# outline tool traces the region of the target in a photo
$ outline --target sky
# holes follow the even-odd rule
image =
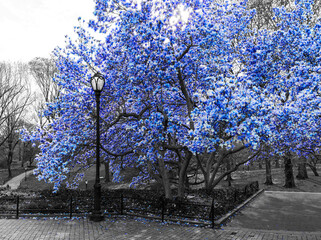
[[[74,26],[79,26],[78,17],[87,20],[94,19],[94,0],[0,0],[0,61],[7,61],[14,62],[18,61],[27,62],[36,57],[49,57],[56,46],[64,47],[65,43],[65,35],[73,36],[74,32]]]

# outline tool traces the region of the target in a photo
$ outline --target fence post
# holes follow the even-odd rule
[[[69,205],[70,209],[69,207],[70,211],[70,220],[72,218],[72,214],[73,206],[72,205],[73,199],[71,194],[70,199],[70,204]]]
[[[121,215],[123,215],[124,206],[123,199],[123,193],[121,193]]]
[[[213,229],[215,225],[214,220],[214,197],[213,197],[211,205],[210,217],[212,225],[212,227]]]
[[[17,196],[16,199],[16,219],[20,218],[19,217],[19,196]]]
[[[165,201],[163,197],[161,199],[162,210],[161,213],[162,222],[164,222],[165,208]]]

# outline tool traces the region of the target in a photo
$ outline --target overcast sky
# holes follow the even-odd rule
[[[65,35],[73,35],[73,27],[79,25],[78,21],[78,17],[88,20],[93,18],[94,4],[94,0],[0,0],[0,61],[28,61],[35,57],[48,57],[49,55],[56,46],[64,46]]]

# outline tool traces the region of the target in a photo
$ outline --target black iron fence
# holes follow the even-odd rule
[[[246,185],[225,189],[217,189],[212,193],[212,197],[209,202],[200,203],[199,201],[185,200],[169,200],[155,195],[152,197],[128,190],[122,191],[112,191],[104,192],[102,196],[101,206],[105,215],[129,215],[141,217],[158,219],[162,221],[168,220],[177,221],[196,221],[200,224],[210,225],[214,226],[215,220],[235,207],[260,189],[257,181]],[[22,216],[57,216],[57,215],[71,218],[74,216],[86,216],[91,212],[93,205],[92,195],[86,196],[76,196],[71,195],[67,196],[47,197],[0,197],[0,215],[5,216],[14,216],[18,218]],[[198,192],[196,194],[202,194],[205,192]]]

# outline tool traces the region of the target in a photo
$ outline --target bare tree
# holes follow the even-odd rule
[[[53,102],[59,97],[60,89],[58,85],[53,81],[53,79],[58,70],[57,69],[54,60],[52,59],[37,57],[30,61],[28,64],[30,72],[34,79],[37,85],[40,89],[41,95],[42,100],[38,99],[37,103],[35,105],[36,108],[39,113],[38,113],[40,125],[44,125],[48,122],[50,122],[50,117],[43,118],[42,114],[45,107],[45,103]]]
[[[12,64],[8,63],[0,63],[0,146],[4,145],[5,149],[7,152],[7,165],[9,178],[13,177],[12,176],[11,171],[11,165],[13,158],[13,152],[19,141],[19,136],[17,132],[19,129],[21,120],[25,117],[27,108],[32,103],[32,98],[30,90],[27,83],[28,75],[27,67],[25,64],[19,63]]]
[[[294,4],[295,0],[249,0],[247,5],[248,9],[255,9],[256,13],[254,17],[252,18],[251,23],[251,27],[257,29],[268,29],[275,30],[279,29],[278,24],[279,19],[275,16],[274,12],[274,8],[279,7],[283,7],[290,11],[294,9],[295,5]],[[312,25],[315,25],[321,16],[321,0],[314,0],[312,8],[313,12],[313,16],[308,23]]]

